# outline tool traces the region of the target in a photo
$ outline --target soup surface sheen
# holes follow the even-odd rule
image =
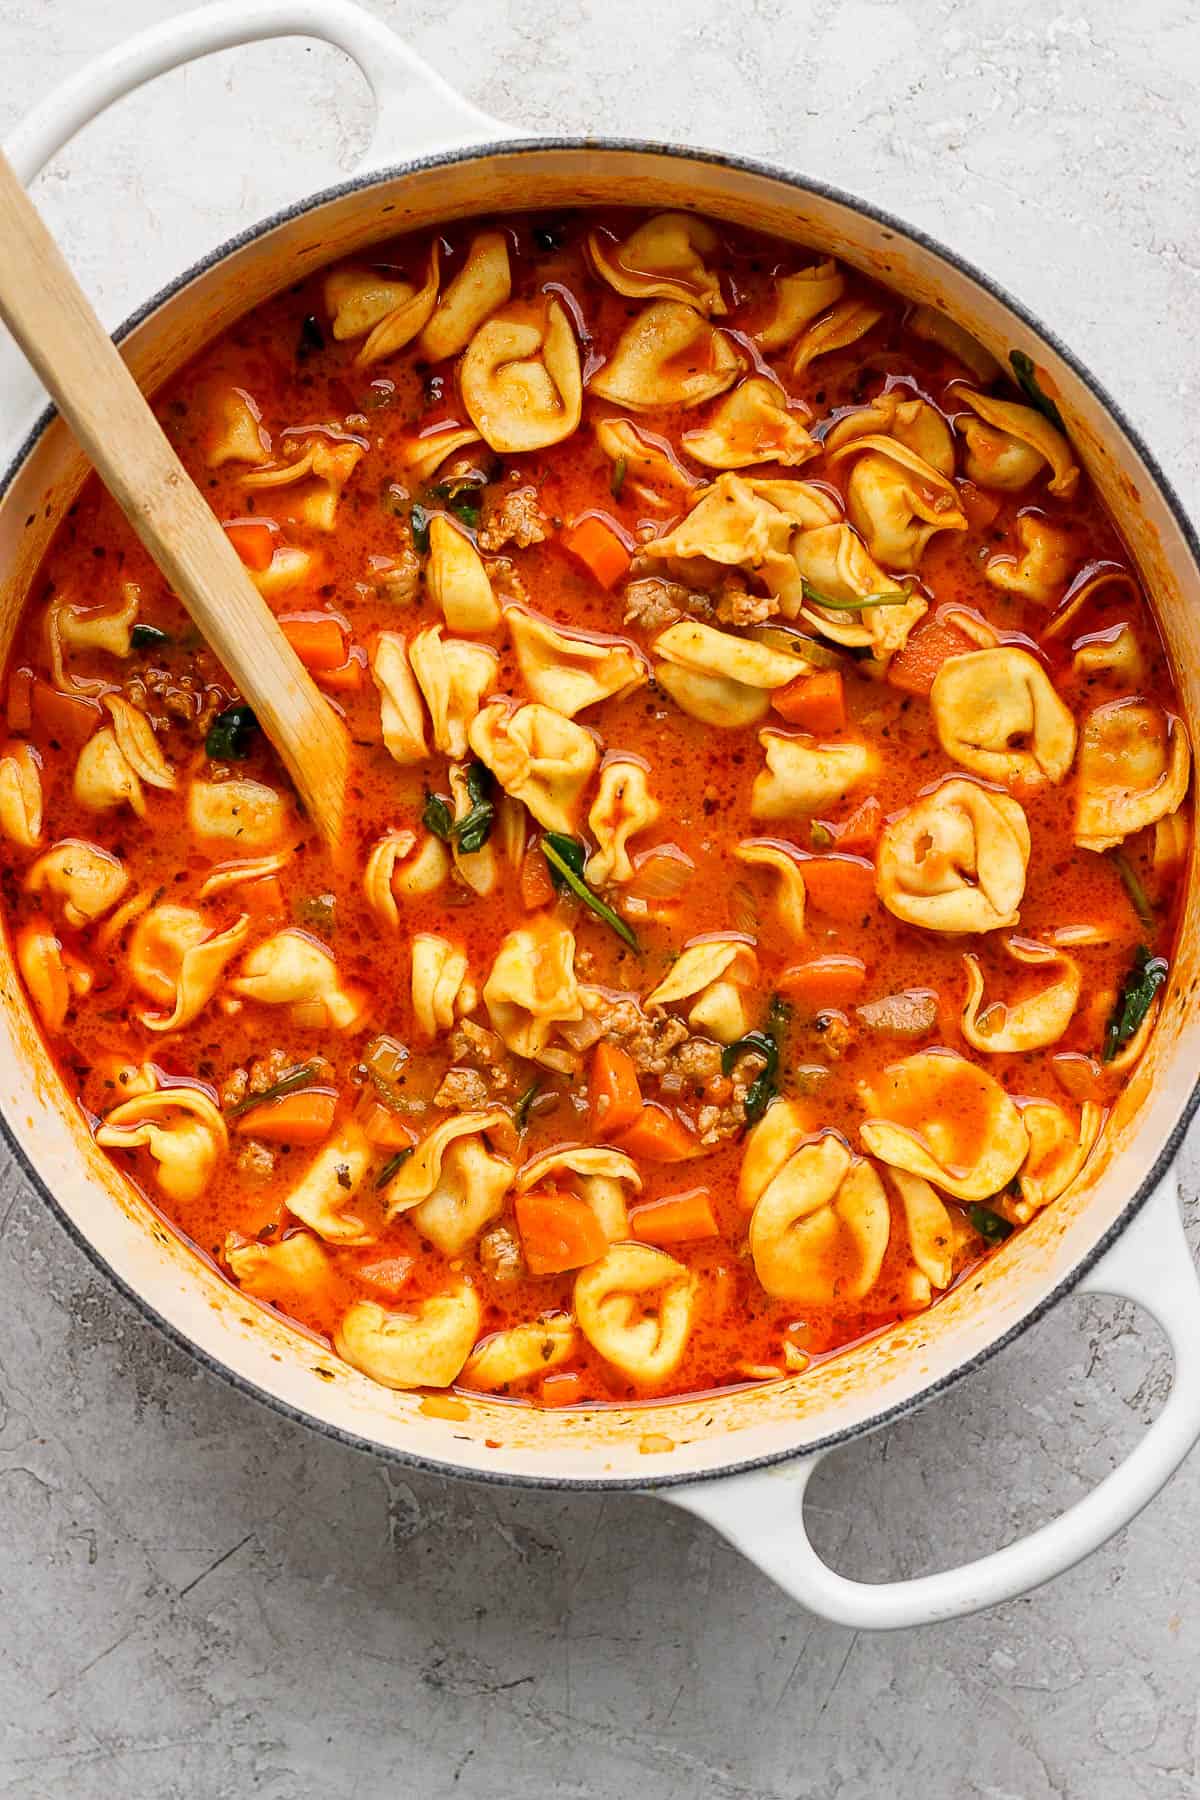
[[[158,416],[355,744],[346,841],[332,858],[302,816],[258,727],[104,492],[89,482],[43,562],[10,659],[0,793],[4,911],[30,997],[67,1086],[125,1174],[231,1279],[391,1387],[458,1387],[551,1406],[648,1398],[782,1377],[930,1303],[1080,1176],[1120,1085],[1154,1026],[1188,842],[1189,747],[1163,648],[1127,553],[1080,468],[1037,371],[1016,357],[1019,385],[945,318],[791,247],[690,216],[613,213],[486,220],[395,243],[278,296],[213,344],[156,399]]]

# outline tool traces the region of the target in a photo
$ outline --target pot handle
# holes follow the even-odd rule
[[[417,153],[423,154],[513,135],[509,130],[468,102],[394,32],[349,0],[218,0],[140,32],[92,61],[51,92],[17,126],[3,146],[21,182],[28,185],[51,158],[100,111],[135,88],[180,65],[238,45],[290,36],[317,38],[343,51],[357,64],[371,88],[376,104],[375,130],[357,171],[361,173]],[[16,358],[5,333],[0,336],[0,450],[19,441],[46,400],[23,358]]]
[[[870,1584],[842,1577],[823,1561],[808,1538],[803,1515],[803,1496],[822,1452],[759,1472],[661,1490],[660,1496],[704,1518],[794,1599],[832,1622],[864,1631],[906,1628],[964,1616],[1026,1592],[1074,1566],[1129,1523],[1175,1471],[1200,1435],[1200,1283],[1182,1227],[1175,1174],[1171,1171],[1120,1238],[1079,1285],[1078,1291],[1132,1299],[1160,1323],[1174,1357],[1173,1381],[1168,1400],[1135,1449],[1096,1489],[1048,1524],[996,1552],[961,1567],[910,1580]]]

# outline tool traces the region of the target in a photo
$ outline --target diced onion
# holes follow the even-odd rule
[[[655,847],[637,860],[633,879],[626,890],[629,898],[647,901],[673,901],[679,898],[695,873],[695,864],[676,845]]]

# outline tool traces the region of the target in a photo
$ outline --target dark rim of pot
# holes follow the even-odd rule
[[[6,1117],[0,1115],[0,1133],[39,1195],[73,1241],[146,1319],[204,1368],[239,1391],[287,1419],[370,1456],[415,1469],[481,1483],[578,1491],[646,1490],[698,1485],[821,1454],[905,1417],[958,1383],[1011,1343],[1072,1291],[1120,1236],[1170,1170],[1200,1100],[1200,1080],[1192,1088],[1153,1167],[1112,1224],[1048,1294],[993,1341],[913,1395],[856,1424],[845,1426],[805,1444],[748,1457],[735,1455],[718,1468],[705,1471],[581,1478],[480,1470],[386,1445],[318,1418],[306,1410],[274,1396],[200,1346],[169,1321],[108,1262],[68,1216],[25,1153]],[[354,177],[278,211],[222,243],[155,294],[112,334],[118,343],[207,270],[274,229],[334,201],[413,173],[504,156],[536,155],[559,151],[650,155],[741,172],[837,204],[942,260],[1004,307],[1065,362],[1103,408],[1140,459],[1172,515],[1200,575],[1200,541],[1172,485],[1138,431],[1104,387],[1058,337],[998,283],[924,231],[840,189],[758,160],[703,149],[639,139],[553,137],[494,141],[414,159]],[[52,406],[44,410],[0,479],[0,500],[56,414]]]

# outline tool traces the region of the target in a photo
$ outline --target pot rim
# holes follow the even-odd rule
[[[109,1262],[60,1205],[0,1110],[0,1136],[53,1216],[86,1257],[151,1324],[207,1372],[276,1413],[345,1446],[399,1466],[487,1485],[594,1492],[664,1489],[722,1479],[820,1455],[910,1415],[964,1379],[1033,1326],[1077,1286],[1127,1228],[1169,1171],[1200,1103],[1200,1077],[1190,1089],[1151,1169],[1111,1224],[1049,1292],[996,1338],[912,1395],[859,1422],[839,1428],[802,1445],[734,1459],[715,1470],[584,1477],[463,1469],[451,1461],[398,1448],[324,1420],[269,1392],[203,1348],[169,1320]],[[926,231],[838,187],[762,160],[700,147],[641,138],[558,136],[491,140],[362,172],[281,208],[217,245],[152,295],[111,333],[118,344],[191,283],[235,252],[290,221],[373,186],[435,168],[549,151],[619,152],[698,162],[770,180],[841,206],[929,252],[980,287],[1058,355],[1095,398],[1134,449],[1157,488],[1200,574],[1200,539],[1170,479],[1119,403],[1063,341],[1000,283]],[[0,473],[0,502],[57,414],[48,404]]]

